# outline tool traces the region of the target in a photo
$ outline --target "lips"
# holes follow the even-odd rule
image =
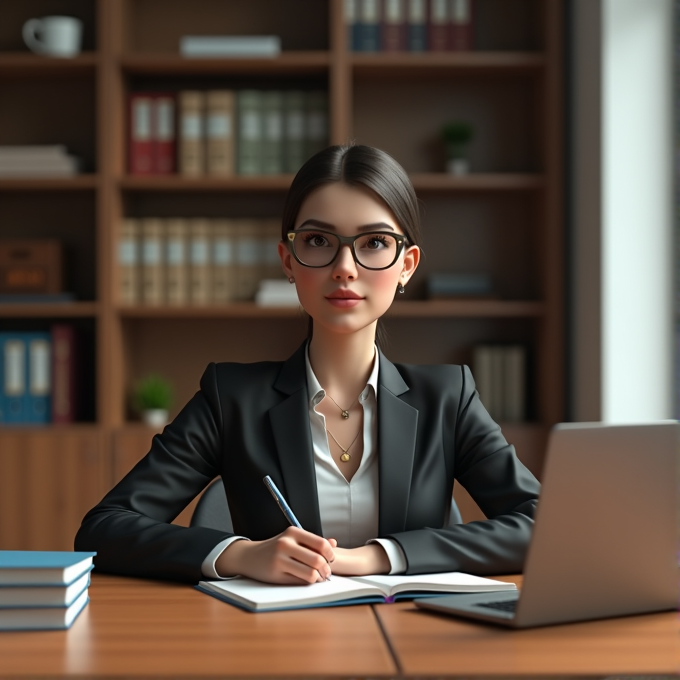
[[[327,296],[326,295],[327,299],[353,300],[359,300],[364,299],[353,291],[340,289]]]

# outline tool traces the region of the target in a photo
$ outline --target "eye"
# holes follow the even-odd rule
[[[387,236],[377,234],[373,234],[368,236],[361,246],[370,250],[376,250],[388,247],[389,246],[388,241],[389,237]]]
[[[324,234],[316,232],[305,232],[303,235],[303,240],[304,244],[310,247],[315,248],[328,247],[331,245],[328,239]]]

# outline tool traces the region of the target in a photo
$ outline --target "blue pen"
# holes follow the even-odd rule
[[[285,499],[269,475],[268,475],[263,478],[264,485],[265,484],[276,502],[290,524],[298,528],[303,528],[288,505]]]

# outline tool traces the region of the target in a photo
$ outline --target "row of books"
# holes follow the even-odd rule
[[[49,630],[68,629],[89,601],[90,572],[93,568],[93,558],[97,553],[44,551],[16,551],[0,550],[0,631],[23,630]]]
[[[130,117],[129,128],[129,172],[134,175],[178,174],[196,177],[200,176],[267,175],[297,172],[306,159],[328,145],[328,97],[326,91],[278,90],[186,90],[176,93],[131,93],[129,100]]]
[[[345,18],[350,52],[382,52],[466,51],[473,48],[473,11],[472,0],[345,0]]]
[[[526,348],[521,345],[479,345],[473,348],[473,375],[482,403],[494,420],[506,422],[522,422],[526,420],[526,387],[527,381]]]
[[[261,279],[281,279],[283,275],[277,249],[280,238],[280,219],[126,218],[121,222],[119,237],[119,300],[122,305],[199,305],[218,304],[254,299]]]
[[[80,159],[69,154],[65,145],[30,145],[0,146],[0,177],[32,177],[71,176],[77,174],[80,169]]]
[[[75,328],[69,324],[60,323],[52,325],[50,331],[30,332],[0,331],[0,425],[37,425],[51,423],[63,424],[74,422],[77,417],[77,334]]]

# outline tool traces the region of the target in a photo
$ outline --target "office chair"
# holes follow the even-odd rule
[[[219,477],[208,486],[196,506],[190,522],[191,528],[196,526],[217,529],[223,531],[234,532],[223,483]],[[452,497],[448,526],[455,524],[462,523],[462,516],[453,498]]]

